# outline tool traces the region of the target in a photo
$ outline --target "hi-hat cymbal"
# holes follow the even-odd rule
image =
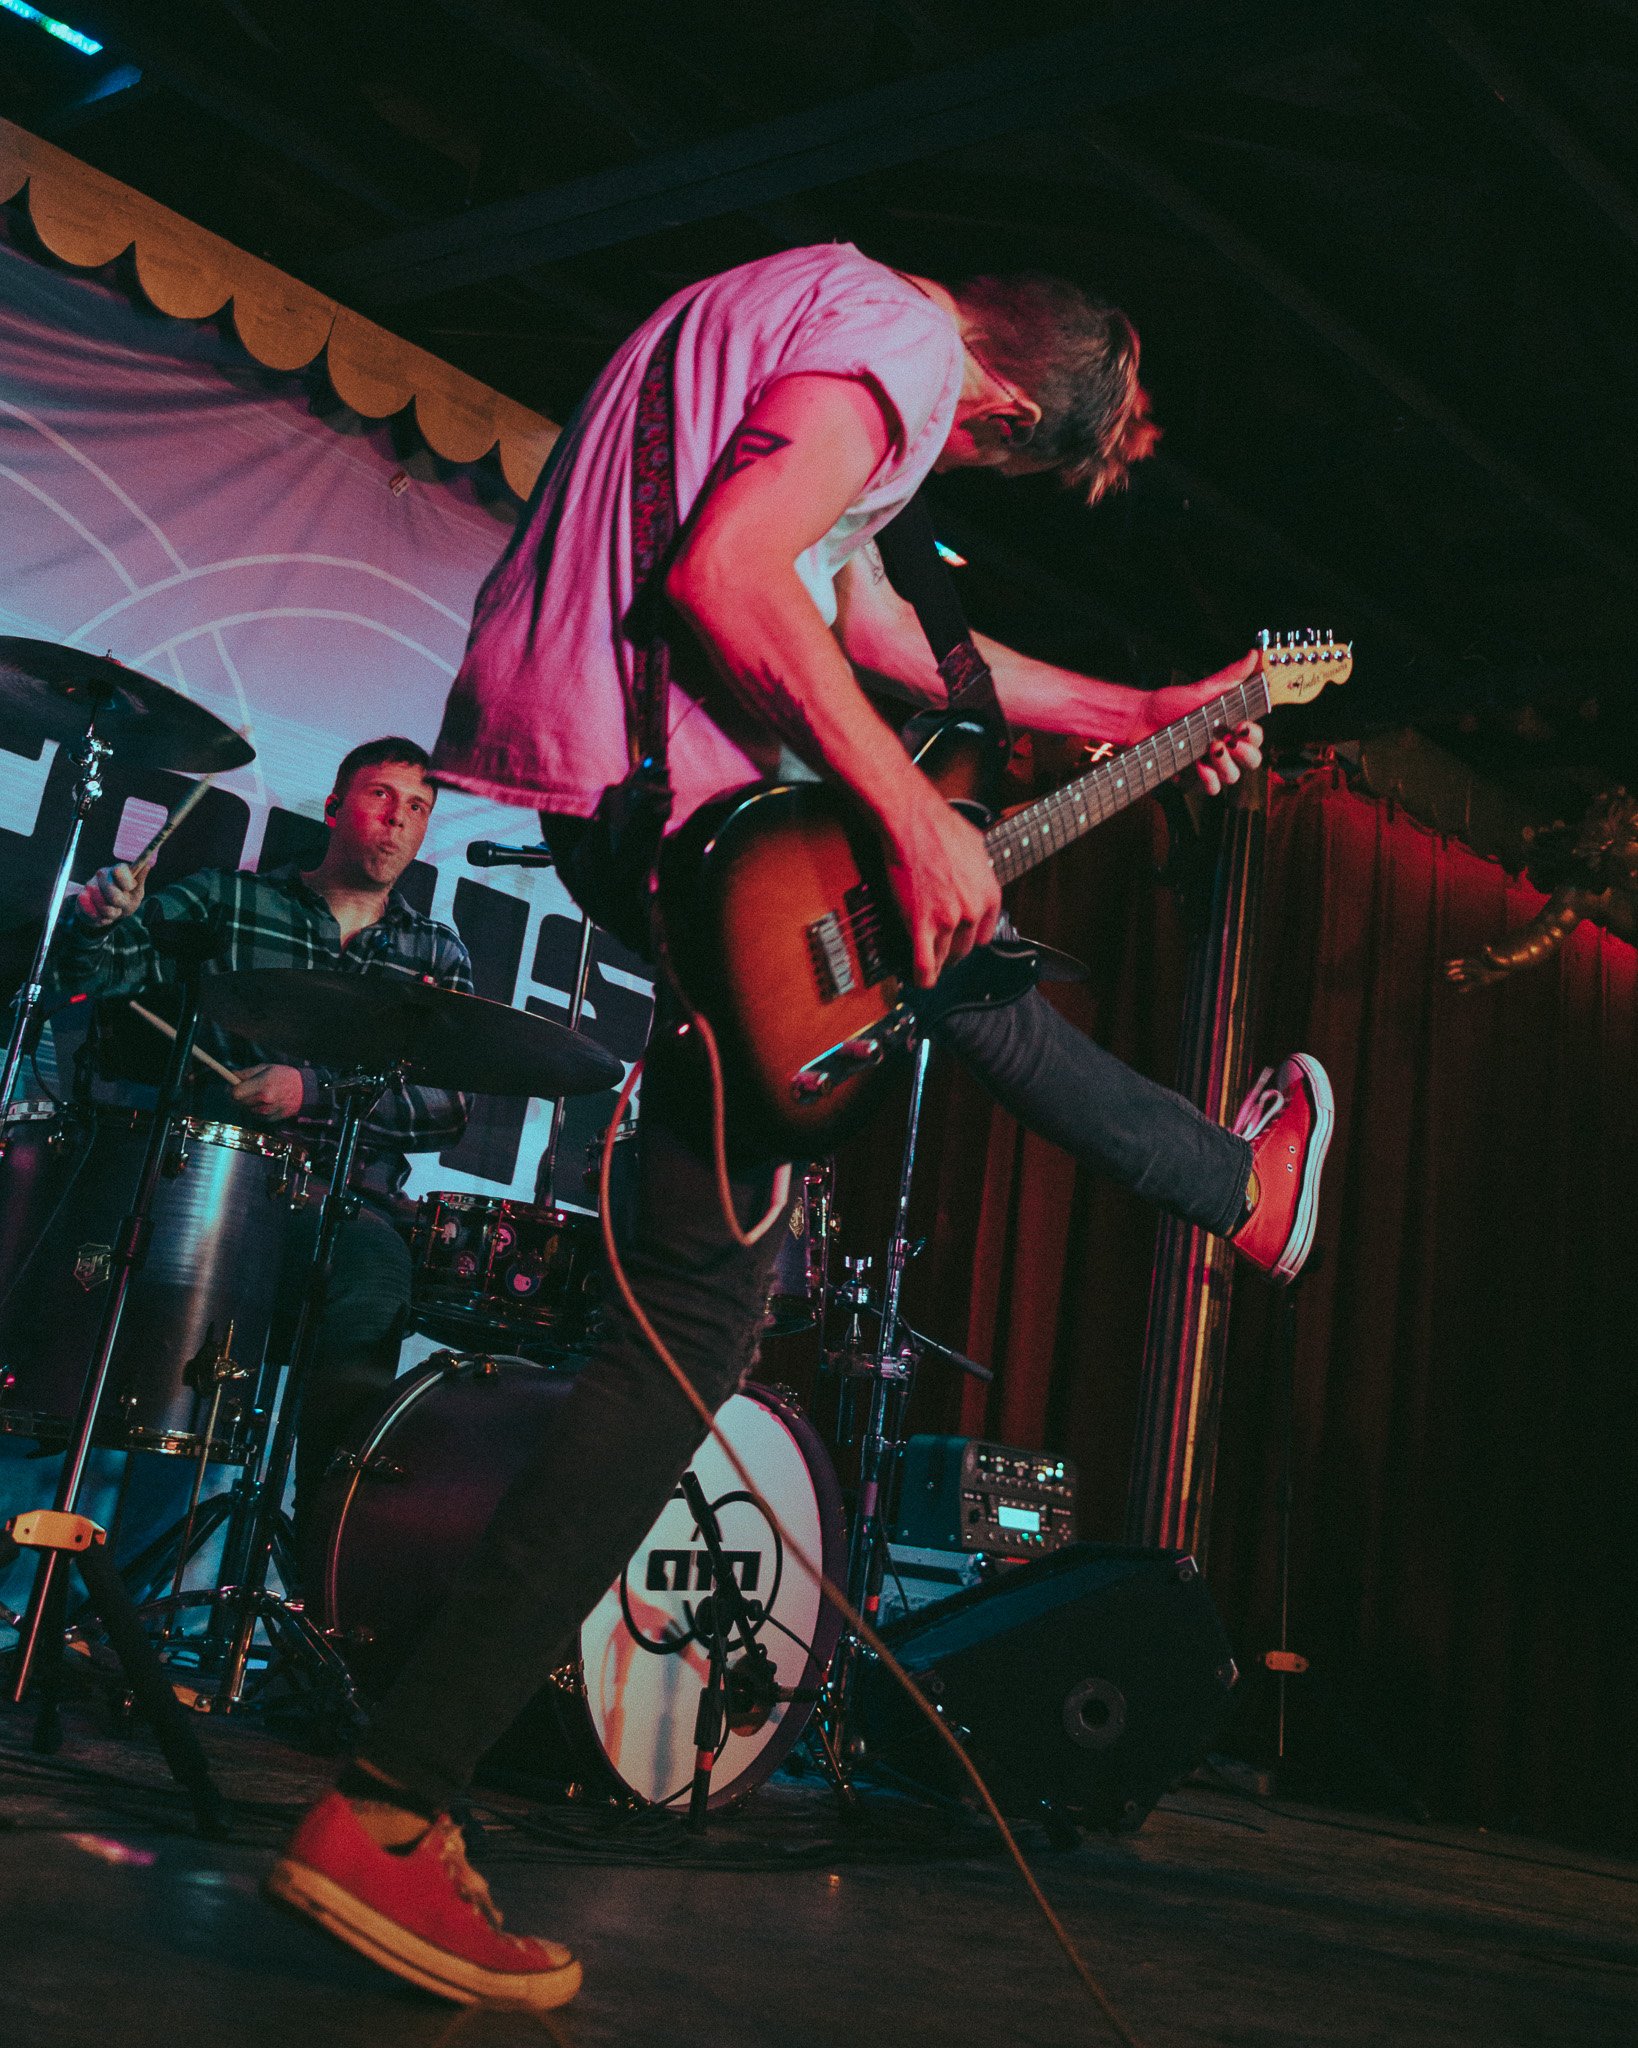
[[[98,710],[96,736],[112,745],[115,763],[122,768],[154,768],[197,774],[222,773],[255,759],[255,748],[231,725],[175,689],[108,658],[48,641],[0,636],[0,732],[12,748],[33,750],[47,740],[70,746],[82,739],[93,707]]]
[[[403,1060],[416,1081],[433,1086],[489,1094],[549,1097],[589,1093],[619,1084],[624,1071],[621,1061],[581,1033],[542,1016],[389,972],[353,973],[328,970],[265,969],[209,975],[202,984],[203,1013],[224,1029],[302,1062],[336,1070],[385,1071]]]

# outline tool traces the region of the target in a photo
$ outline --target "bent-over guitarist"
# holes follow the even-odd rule
[[[915,981],[925,988],[996,932],[1001,890],[982,837],[916,767],[856,680],[855,665],[936,704],[944,693],[919,621],[880,576],[871,540],[935,468],[1054,473],[1093,503],[1154,445],[1134,328],[1122,313],[1052,279],[983,279],[958,289],[899,274],[845,245],[794,249],[708,280],[662,306],[618,351],[560,437],[514,538],[484,587],[434,759],[441,779],[488,797],[537,807],[562,868],[583,878],[603,824],[598,807],[650,742],[636,688],[656,597],[637,588],[656,508],[644,464],[664,457],[680,526],[663,559],[664,637],[673,655],[661,708],[673,830],[714,797],[796,764],[845,789],[878,834]],[[382,1963],[450,1997],[555,2006],[579,1987],[580,1966],[561,1945],[504,1935],[448,1817],[479,1759],[536,1692],[651,1523],[699,1446],[701,1427],[630,1320],[617,1309],[560,1414],[384,1703],[340,1787],[306,1817],[271,1879],[273,1891]],[[948,1015],[937,1035],[1024,1124],[1167,1211],[1227,1237],[1261,1271],[1289,1279],[1306,1255],[1332,1110],[1323,1070],[1301,1054],[1264,1079],[1231,1131],[1121,1063],[1032,992],[1004,1006]],[[644,1076],[636,1234],[624,1258],[644,1309],[713,1410],[734,1392],[753,1361],[774,1236],[746,1250],[729,1235],[662,1005]],[[1010,721],[1123,746],[1208,703],[1254,671],[1255,655],[1192,687],[1144,694],[978,640]],[[1198,772],[1212,794],[1259,761],[1260,730],[1250,722],[1215,739]],[[732,1182],[741,1217],[764,1213],[773,1170],[746,1164]],[[669,433],[658,435],[645,385],[662,344],[669,353]],[[593,877],[604,917],[613,876]]]

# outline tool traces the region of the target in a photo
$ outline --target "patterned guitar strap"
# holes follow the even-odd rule
[[[631,764],[623,780],[603,790],[585,843],[575,851],[567,877],[571,890],[595,918],[636,952],[655,959],[661,951],[656,907],[658,859],[674,801],[667,760],[667,729],[674,655],[663,585],[679,526],[673,447],[673,374],[679,334],[690,307],[680,309],[653,349],[639,387],[632,455],[631,544],[634,598],[622,625],[631,648],[632,695],[629,729]]]

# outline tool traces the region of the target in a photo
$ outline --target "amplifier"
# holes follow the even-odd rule
[[[890,1531],[892,1542],[934,1550],[977,1552],[1014,1558],[1048,1554],[1076,1540],[1076,1476],[1073,1464],[1063,1457],[957,1437],[921,1435],[908,1440],[899,1467],[896,1518]]]

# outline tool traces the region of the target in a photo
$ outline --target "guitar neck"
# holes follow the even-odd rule
[[[1117,753],[1059,789],[1000,820],[985,832],[985,844],[1001,883],[1009,883],[1206,756],[1215,741],[1240,725],[1266,716],[1270,702],[1267,678],[1261,673],[1144,740]]]

